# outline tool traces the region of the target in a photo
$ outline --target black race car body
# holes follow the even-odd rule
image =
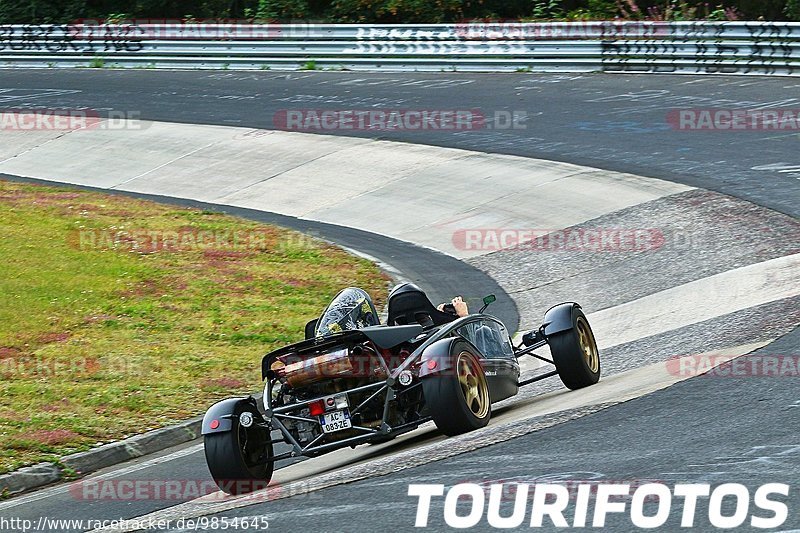
[[[238,479],[271,477],[273,463],[281,459],[297,456],[311,457],[348,446],[383,442],[432,420],[445,434],[452,435],[484,427],[488,423],[492,404],[516,395],[520,386],[558,374],[571,389],[595,383],[599,377],[599,358],[591,331],[578,303],[565,303],[547,310],[543,326],[526,334],[522,345],[515,346],[504,324],[495,317],[481,312],[462,317],[436,309],[421,290],[412,285],[389,295],[387,325],[376,325],[315,335],[319,328],[315,320],[306,329],[306,339],[271,352],[263,358],[261,370],[265,385],[261,403],[254,397],[228,399],[211,406],[203,421],[202,432],[206,437],[206,456],[216,482]],[[519,358],[529,354],[556,365],[556,370],[521,382]],[[554,361],[532,353],[553,339],[560,339],[560,345],[552,348]],[[291,449],[279,455],[273,454],[273,442],[285,441]]]

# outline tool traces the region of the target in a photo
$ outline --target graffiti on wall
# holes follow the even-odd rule
[[[143,31],[138,26],[132,25],[38,25],[0,25],[0,51],[67,53],[65,52],[90,54],[113,52],[137,52],[143,49],[142,35]]]

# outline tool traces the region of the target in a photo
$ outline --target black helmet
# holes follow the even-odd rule
[[[419,323],[425,327],[444,324],[455,320],[457,316],[440,311],[431,303],[425,292],[413,283],[405,282],[395,286],[389,293],[387,325],[398,325]]]
[[[370,326],[375,326],[380,324],[377,311],[370,297],[363,289],[352,287],[340,291],[323,312],[317,323],[315,331],[315,336],[323,336],[343,331],[359,329]]]
[[[395,295],[405,293],[417,293],[427,298],[423,290],[415,284],[411,282],[403,282],[396,285],[390,290],[389,294],[389,298]]]

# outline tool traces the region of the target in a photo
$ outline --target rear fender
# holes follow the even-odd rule
[[[567,302],[555,306],[549,309],[545,314],[542,326],[545,336],[549,336],[555,334],[571,330],[573,327],[572,313],[574,308],[581,309],[580,305],[574,302]]]
[[[419,375],[420,378],[431,375],[440,374],[452,368],[451,347],[454,342],[459,341],[465,342],[472,345],[469,341],[459,336],[446,338],[435,342],[426,348],[421,355]],[[482,353],[473,346],[476,354]],[[435,364],[429,362],[435,360]]]
[[[231,431],[233,427],[233,420],[237,418],[242,411],[250,411],[256,421],[263,419],[258,409],[255,399],[251,397],[235,397],[222,400],[211,406],[207,411],[202,422],[202,435],[227,432]],[[212,424],[217,426],[212,428]]]
[[[439,340],[435,342],[426,348],[421,355],[419,375],[420,378],[441,373],[451,368],[450,347],[456,338],[452,337]]]

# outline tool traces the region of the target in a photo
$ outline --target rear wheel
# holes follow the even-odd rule
[[[548,342],[556,369],[564,385],[573,390],[582,388],[597,383],[600,376],[600,358],[595,338],[584,313],[575,306],[572,311],[572,322],[573,326],[571,330],[555,334],[548,337]]]
[[[450,436],[478,429],[487,425],[491,415],[491,405],[488,386],[482,365],[474,349],[465,342],[457,341],[451,346],[452,369],[422,379],[423,391],[426,406],[439,430]]]
[[[272,478],[274,463],[265,461],[273,456],[273,448],[269,431],[254,425],[247,428],[241,426],[237,416],[233,421],[232,431],[205,435],[204,445],[207,464],[214,481],[221,490],[229,494],[242,494],[265,488]]]

